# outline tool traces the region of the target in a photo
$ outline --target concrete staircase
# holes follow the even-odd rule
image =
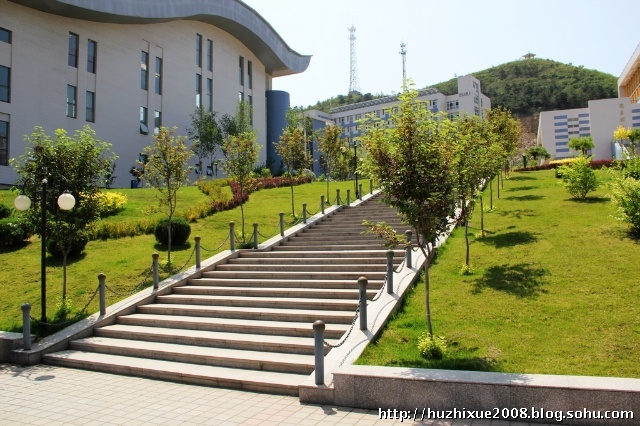
[[[371,235],[362,235],[362,220],[385,221],[400,231],[405,230],[396,213],[374,197],[358,206],[346,208],[310,226],[267,250],[240,250],[235,257],[181,286],[174,288],[171,294],[157,296],[154,303],[139,306],[134,314],[118,316],[115,324],[96,328],[92,337],[72,341],[68,350],[45,355],[43,360],[50,364],[190,383],[293,395],[298,395],[298,387],[314,370],[314,347],[312,323],[320,318],[326,323],[325,340],[336,344],[351,326],[358,303],[357,279],[362,276],[369,278],[368,297],[373,298],[384,284],[386,265],[386,250],[381,240]],[[396,265],[403,261],[403,250],[397,249],[394,261]]]

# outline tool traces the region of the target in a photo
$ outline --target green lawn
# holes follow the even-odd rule
[[[638,242],[627,235],[626,225],[613,219],[614,209],[609,199],[607,186],[603,186],[585,202],[573,201],[551,171],[515,173],[506,181],[499,200],[494,197],[494,210],[485,214],[486,238],[471,238],[471,263],[475,275],[463,276],[458,273],[464,261],[464,229],[457,229],[442,249],[430,274],[434,333],[448,339],[450,350],[442,361],[428,361],[420,356],[416,348],[418,336],[426,330],[424,291],[424,280],[418,284],[407,299],[402,309],[388,325],[378,341],[367,348],[358,364],[530,373],[640,377],[640,258]],[[477,210],[469,233],[478,234],[479,214]],[[599,176],[606,180],[606,172],[599,171]],[[489,204],[485,191],[485,208]]]
[[[166,261],[166,256],[156,244],[153,234],[102,241],[90,241],[81,259],[71,260],[68,269],[68,293],[75,311],[83,308],[98,285],[97,275],[103,272],[107,275],[107,286],[117,292],[123,294],[130,292],[143,281],[151,264],[153,251],[160,251],[160,261]],[[40,318],[40,244],[37,236],[24,246],[16,249],[0,247],[0,330],[21,330],[21,304],[28,301],[32,306],[32,317]],[[254,222],[259,224],[259,232],[268,238],[279,233],[279,212],[285,212],[285,222],[292,225],[290,187],[253,192],[244,207],[247,234],[252,237]],[[230,221],[235,221],[237,234],[241,231],[240,207],[227,211],[218,213],[192,224],[191,241],[195,235],[200,235],[203,248],[214,251],[203,251],[203,259],[229,248],[228,241],[218,249],[228,235]],[[116,190],[127,194],[128,200],[126,210],[107,220],[115,221],[140,217],[150,214],[155,215],[157,190],[156,189]],[[316,182],[294,187],[296,212],[301,217],[302,203],[306,202],[308,211],[312,214],[319,212],[321,195],[326,195],[326,183]],[[61,293],[62,281],[62,263],[47,259],[47,315],[52,318]],[[179,192],[178,211],[189,203],[207,199],[196,187],[184,187]],[[193,251],[193,245],[186,247],[175,247],[172,251],[173,265],[181,266],[188,260]],[[347,188],[353,193],[354,182],[330,182],[331,200],[335,199],[336,189],[341,189],[341,199],[345,199]],[[11,206],[15,197],[10,191],[0,190],[0,203]],[[112,304],[124,297],[107,292],[107,303]],[[99,306],[96,298],[89,307],[88,313],[96,312]],[[363,190],[368,191],[369,180],[363,180]],[[196,261],[191,258],[189,267]],[[260,237],[260,243],[267,238]]]

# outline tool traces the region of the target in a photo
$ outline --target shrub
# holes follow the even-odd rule
[[[618,215],[618,219],[631,224],[631,231],[633,234],[640,235],[640,180],[635,179],[625,175],[619,171],[612,171],[613,181],[611,185],[612,193],[612,199],[617,208]]]
[[[101,192],[97,194],[98,202],[98,209],[100,217],[104,217],[108,216],[113,215],[124,209],[127,199],[125,195],[121,193],[117,192]]]
[[[559,172],[562,176],[565,187],[572,196],[579,200],[584,200],[589,192],[596,190],[599,184],[595,171],[590,166],[590,159],[584,156],[576,157],[576,160],[565,166],[560,167]]]
[[[177,246],[185,245],[191,232],[191,228],[188,222],[184,218],[178,217],[174,217],[171,222],[171,239],[172,245]],[[154,232],[155,237],[157,242],[163,245],[168,245],[168,236],[169,218],[163,218],[157,222]]]
[[[0,219],[0,245],[7,246],[16,246],[22,243],[32,235],[28,222],[21,217],[15,216],[16,217],[11,217]]]
[[[424,358],[438,360],[442,359],[447,349],[447,345],[446,341],[443,337],[439,336],[433,336],[425,331],[420,337],[418,343],[418,349],[420,353]]]
[[[67,257],[76,257],[80,255],[84,250],[89,240],[89,235],[85,232],[79,232],[72,241],[70,250]],[[63,253],[55,236],[47,236],[47,252],[53,257],[57,259],[63,259]]]
[[[12,213],[11,208],[8,207],[2,204],[0,204],[0,219],[8,218],[11,214]]]
[[[154,234],[156,223],[155,219],[147,219],[130,220],[126,221],[120,222],[98,221],[91,229],[89,233],[89,238],[92,240],[102,239],[103,240],[111,238],[115,239],[119,238],[136,236],[141,235]]]

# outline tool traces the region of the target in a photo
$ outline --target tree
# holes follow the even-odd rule
[[[241,134],[252,130],[252,122],[253,110],[251,105],[245,101],[239,101],[236,107],[236,112],[234,116],[224,114],[220,120],[220,125],[223,140],[226,140],[228,136],[237,136]]]
[[[437,239],[446,233],[449,226],[449,219],[454,214],[456,202],[455,189],[451,173],[452,163],[450,134],[417,99],[417,91],[412,88],[406,88],[400,96],[400,104],[397,112],[392,112],[389,119],[393,127],[387,128],[384,122],[379,126],[366,126],[362,140],[367,153],[363,167],[370,175],[378,181],[383,189],[385,203],[397,209],[404,221],[411,225],[424,242],[419,246],[425,256],[426,316],[429,334],[433,337],[429,293],[429,268]]]
[[[248,192],[250,180],[250,175],[254,167],[254,163],[258,160],[259,146],[255,141],[257,135],[252,131],[247,131],[237,135],[230,135],[225,138],[223,145],[223,149],[226,156],[226,162],[224,167],[229,177],[233,178],[239,184],[241,201],[244,197]],[[243,204],[240,204],[242,221],[241,236],[244,243],[246,241],[245,234],[245,219],[244,215]]]
[[[540,158],[547,159],[551,158],[551,155],[544,146],[533,146],[527,151],[532,158],[536,161]]]
[[[329,184],[331,172],[341,153],[341,148],[344,147],[344,143],[340,136],[342,134],[342,130],[341,126],[330,124],[328,124],[320,134],[318,147],[321,153],[324,155],[326,167],[327,202],[330,202]]]
[[[564,186],[573,197],[579,200],[585,200],[588,193],[597,189],[599,183],[595,172],[590,165],[590,158],[583,155],[581,155],[572,162],[567,165],[560,168],[559,172],[562,176],[564,182]]]
[[[293,217],[295,217],[294,196],[294,171],[309,166],[312,160],[310,159],[306,148],[307,144],[307,132],[300,126],[299,113],[296,109],[289,109],[287,112],[287,127],[284,129],[279,142],[275,144],[275,148],[287,170],[289,177],[291,193],[291,204]]]
[[[168,256],[167,265],[171,266],[171,222],[177,207],[177,194],[179,189],[188,183],[188,176],[192,169],[187,163],[194,153],[186,147],[186,137],[175,135],[176,127],[169,129],[163,126],[154,137],[154,144],[144,148],[143,152],[148,157],[143,177],[149,184],[160,192],[159,200],[161,206],[166,207],[168,220]]]
[[[113,162],[117,157],[110,152],[111,144],[97,139],[96,134],[88,125],[70,137],[64,129],[57,129],[52,140],[41,127],[35,127],[33,133],[25,139],[28,145],[24,155],[10,161],[20,177],[15,185],[24,189],[25,193],[32,201],[31,207],[24,214],[32,229],[42,238],[41,216],[42,186],[43,179],[47,179],[45,233],[49,238],[51,255],[61,254],[63,259],[62,299],[65,303],[67,289],[66,277],[67,257],[74,246],[79,246],[79,251],[83,250],[88,240],[86,233],[91,224],[99,218],[99,184],[104,183]],[[69,190],[76,200],[74,208],[68,212],[58,208],[57,199],[64,190]]]
[[[200,168],[202,164],[202,158],[208,158],[209,164],[213,164],[217,153],[222,144],[222,130],[216,118],[215,112],[205,110],[201,105],[194,113],[190,115],[192,122],[192,127],[187,129],[189,139],[193,141],[192,149],[198,157]],[[202,172],[201,167],[199,171]]]
[[[580,151],[584,157],[587,155],[587,151],[595,147],[592,136],[586,136],[584,137],[570,138],[568,145],[570,148],[576,151]]]
[[[621,124],[613,133],[614,141],[618,141],[619,144],[622,149],[627,155],[628,158],[634,158],[637,154],[637,150],[638,142],[640,142],[640,129],[624,128]],[[625,141],[629,141],[630,149],[626,149],[623,143]]]

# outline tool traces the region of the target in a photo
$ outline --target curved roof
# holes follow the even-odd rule
[[[290,48],[267,21],[258,14],[255,10],[238,0],[60,0],[9,0],[15,3],[45,12],[76,19],[108,23],[131,24],[144,24],[177,20],[195,20],[213,25],[229,33],[249,48],[264,65],[268,73],[275,77],[304,72],[310,63],[311,55],[301,55]]]

